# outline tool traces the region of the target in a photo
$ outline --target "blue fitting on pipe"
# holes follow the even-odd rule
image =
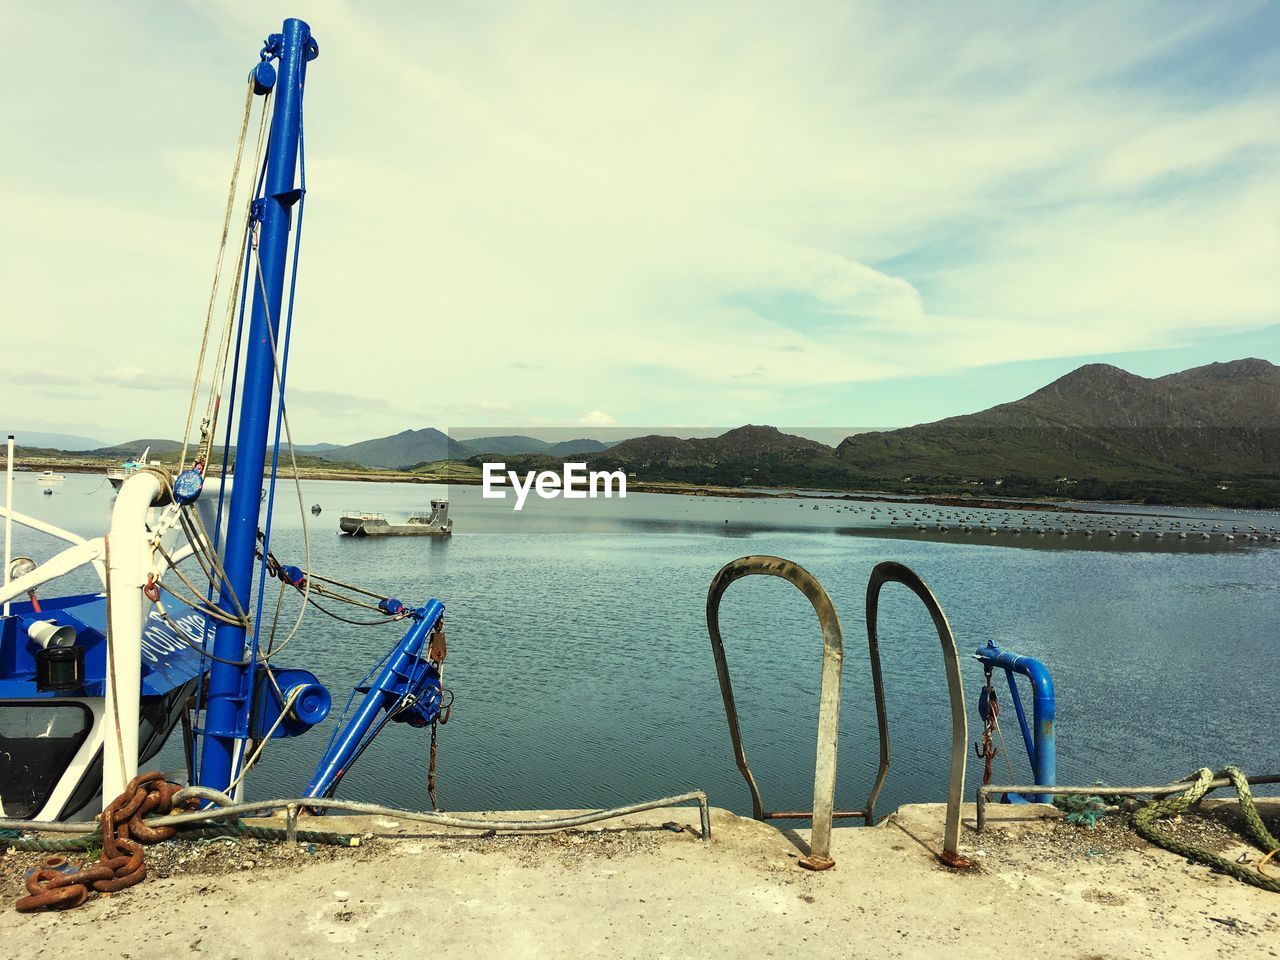
[[[277,72],[270,62],[264,60],[256,64],[249,75],[254,85],[254,94],[260,96],[269,93],[276,83]]]
[[[173,483],[173,497],[176,502],[185,506],[192,504],[198,499],[203,489],[204,479],[200,472],[194,469],[188,469],[179,474]]]

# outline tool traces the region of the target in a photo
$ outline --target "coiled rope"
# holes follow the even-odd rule
[[[1185,792],[1153,802],[1133,813],[1133,824],[1138,834],[1150,842],[1190,860],[1208,865],[1218,871],[1265,890],[1280,893],[1280,879],[1267,876],[1257,869],[1233,861],[1190,843],[1179,840],[1156,826],[1158,820],[1183,813],[1201,801],[1208,792],[1215,775],[1209,768],[1201,768],[1185,780],[1195,782]],[[1274,856],[1280,844],[1267,829],[1258,812],[1245,776],[1238,767],[1228,766],[1217,773],[1216,778],[1228,778],[1237,793],[1241,814],[1251,840],[1265,854],[1263,862]]]

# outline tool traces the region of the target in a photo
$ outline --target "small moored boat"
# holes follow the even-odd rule
[[[452,531],[452,520],[448,517],[449,503],[447,499],[432,499],[430,513],[415,513],[403,524],[391,524],[383,514],[358,511],[344,512],[340,518],[339,525],[342,533],[357,537],[372,536],[450,536]]]

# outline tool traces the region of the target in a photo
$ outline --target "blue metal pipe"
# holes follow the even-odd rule
[[[224,565],[228,576],[219,594],[218,607],[235,618],[249,609],[274,377],[273,341],[277,343],[290,230],[291,208],[299,196],[295,184],[302,100],[306,65],[318,52],[308,24],[298,19],[287,19],[282,32],[269,38],[263,56],[276,55],[279,65],[262,198],[254,204],[262,276],[251,267],[245,281],[253,285],[252,307],[243,379],[233,487],[228,513]],[[254,664],[240,665],[246,649],[246,628],[239,624],[219,623],[211,652],[223,662],[212,662],[198,784],[224,791],[234,779],[239,745],[249,734],[249,687]]]
[[[1056,786],[1056,741],[1055,722],[1056,712],[1054,686],[1048,669],[1038,660],[1001,650],[989,641],[987,646],[976,650],[975,657],[986,667],[999,667],[1006,671],[1015,707],[1028,749],[1034,780],[1037,785]],[[1024,709],[1013,677],[1015,673],[1026,676],[1031,681],[1033,692],[1032,730],[1029,739]],[[1037,794],[1027,799],[1037,802],[1050,802],[1048,795]]]
[[[364,698],[346,725],[336,730],[304,796],[325,797],[358,755],[362,743],[382,712],[393,708],[407,696],[427,698],[434,693],[434,702],[422,703],[416,717],[423,723],[433,722],[440,706],[439,676],[428,661],[430,635],[444,615],[444,605],[433,598],[424,606],[413,611],[414,624],[388,657],[384,666],[367,690]]]

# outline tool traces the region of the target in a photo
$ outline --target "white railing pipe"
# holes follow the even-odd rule
[[[146,524],[148,512],[161,498],[163,489],[159,475],[149,471],[139,471],[125,480],[115,502],[107,548],[108,630],[103,778],[103,805],[111,803],[137,773],[141,668],[141,640],[147,599],[144,592],[151,569],[151,535]]]

